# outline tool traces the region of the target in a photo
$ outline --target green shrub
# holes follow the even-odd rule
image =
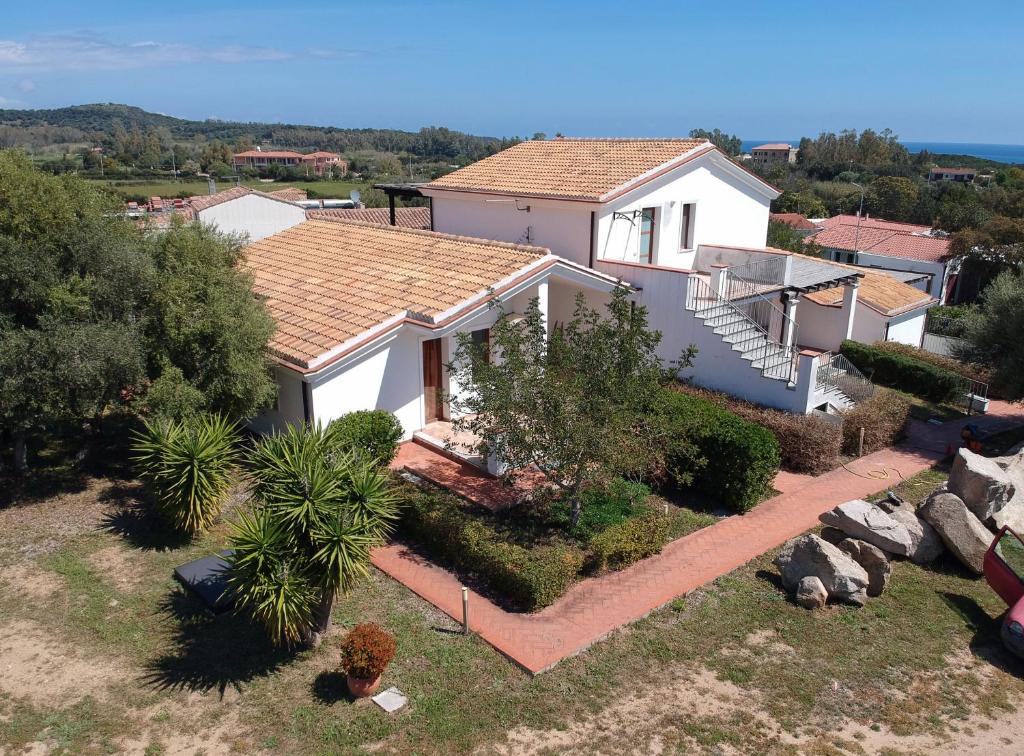
[[[571,518],[569,506],[562,502],[555,502],[550,509],[552,522],[564,528],[575,537],[587,540],[609,527],[617,524],[636,514],[651,492],[647,485],[618,478],[606,486],[592,486],[584,489],[581,493],[581,517],[575,528],[570,527]]]
[[[902,438],[905,426],[910,415],[911,405],[907,399],[893,391],[879,388],[872,397],[841,413],[843,418],[843,450],[846,454],[853,455],[858,453],[860,427],[865,429],[864,454],[870,453],[893,445]]]
[[[534,611],[552,603],[567,590],[582,568],[584,556],[580,549],[562,544],[540,546],[530,549],[504,540],[488,525],[465,511],[459,501],[450,495],[421,489],[411,485],[404,488],[405,502],[401,524],[402,530],[437,559],[455,568],[474,573],[495,591],[507,597],[525,611]]]
[[[383,467],[388,465],[394,459],[398,444],[403,434],[402,426],[394,415],[384,410],[364,410],[346,414],[331,422],[327,431],[334,435],[342,445],[365,455]]]
[[[183,421],[164,419],[144,422],[143,430],[135,434],[132,447],[134,461],[140,474],[154,497],[162,514],[175,529],[188,534],[195,534],[210,526],[219,513],[232,481],[232,474],[238,458],[237,449],[238,437],[237,426],[220,415],[191,416]]]
[[[966,378],[988,384],[992,382],[992,372],[983,366],[961,362],[951,357],[937,354],[915,347],[897,342],[885,341],[879,341],[872,345],[877,349],[901,355],[942,368]]]
[[[840,426],[816,415],[799,415],[761,406],[712,390],[683,383],[673,384],[674,389],[709,401],[730,411],[746,420],[766,428],[774,435],[779,445],[781,458],[781,467],[792,472],[818,474],[838,467],[843,434]]]
[[[841,352],[875,383],[894,388],[930,400],[940,402],[954,399],[963,388],[963,378],[952,371],[902,354],[853,341],[846,340],[841,344]]]
[[[596,572],[621,569],[643,559],[658,553],[668,540],[669,532],[672,522],[671,518],[651,510],[608,527],[589,540],[586,564],[588,570]]]
[[[765,428],[744,419],[715,403],[681,392],[667,389],[663,392],[661,412],[664,429],[663,440],[669,473],[677,482],[686,484],[688,467],[697,466],[692,473],[692,482],[730,508],[740,512],[748,511],[769,492],[781,461],[779,444],[774,435]]]

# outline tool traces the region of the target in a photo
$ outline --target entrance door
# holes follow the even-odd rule
[[[425,409],[425,423],[445,419],[443,403],[440,398],[440,393],[443,387],[442,382],[442,359],[441,338],[422,341],[423,361],[423,374]]]

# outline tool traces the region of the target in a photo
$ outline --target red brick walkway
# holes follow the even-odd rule
[[[472,591],[470,597],[470,626],[473,631],[528,672],[536,674],[581,651],[623,625],[638,620],[650,612],[740,566],[817,524],[818,515],[842,502],[880,492],[921,471],[943,457],[949,444],[956,444],[963,420],[936,426],[914,422],[907,442],[899,447],[879,451],[817,477],[787,476],[778,485],[783,492],[744,515],[730,517],[667,545],[661,553],[621,571],[577,583],[553,605],[535,614],[508,613]],[[455,619],[461,620],[461,583],[454,575],[412,554],[399,543],[375,550],[372,559],[376,566]],[[1024,410],[994,400],[989,415],[975,420],[983,429],[994,430],[1024,423]]]

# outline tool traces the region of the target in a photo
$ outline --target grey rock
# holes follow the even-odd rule
[[[912,506],[904,506],[893,509],[890,514],[892,518],[906,527],[911,539],[911,549],[908,557],[917,564],[925,564],[935,560],[944,550],[942,539],[932,526],[918,515]]]
[[[820,537],[824,540],[834,545],[835,545],[848,537],[847,534],[837,528],[829,526],[822,526],[820,533]]]
[[[869,597],[880,596],[887,585],[891,572],[891,566],[888,558],[885,553],[877,547],[862,540],[848,538],[838,544],[838,548],[851,556],[868,574],[869,582],[866,590]]]
[[[958,452],[952,467],[948,483],[948,491],[961,499],[980,521],[986,521],[1010,502],[1017,490],[1010,473],[993,458],[984,457],[962,447]]]
[[[944,543],[963,564],[978,575],[982,574],[984,556],[993,538],[993,534],[989,531],[960,498],[953,493],[938,493],[931,496],[925,501],[920,510],[921,516],[935,528]]]
[[[822,523],[839,529],[851,537],[866,541],[888,552],[902,556],[907,556],[911,549],[911,537],[906,528],[878,507],[863,500],[851,500],[819,516]]]
[[[780,570],[783,583],[788,591],[795,592],[803,578],[813,576],[820,580],[830,598],[860,605],[866,602],[866,589],[869,581],[867,572],[848,555],[833,545],[813,534],[808,534],[791,540],[785,544],[775,561]]]
[[[820,579],[815,576],[806,576],[800,580],[797,586],[795,596],[795,600],[798,605],[808,609],[815,609],[824,606],[828,598],[828,593]]]

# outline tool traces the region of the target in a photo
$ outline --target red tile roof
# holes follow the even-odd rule
[[[892,257],[930,262],[941,262],[949,255],[949,238],[926,235],[932,230],[928,226],[895,222],[865,217],[861,219],[859,232],[857,215],[840,215],[821,222],[819,226],[822,230],[812,236],[814,242],[825,248],[859,251]]]
[[[250,194],[291,205],[296,204],[281,196],[256,190],[244,186],[238,186],[223,190],[211,195],[200,195],[191,197],[188,202],[193,211],[197,213],[225,202],[237,199]]]
[[[770,220],[784,223],[798,230],[814,230],[819,227],[810,221],[803,215],[799,213],[770,213]]]
[[[255,149],[234,154],[234,158],[245,157],[260,157],[283,158],[302,158],[303,154],[295,151],[283,150],[256,150]]]
[[[793,149],[791,145],[786,143],[770,143],[752,147],[751,150],[788,150]]]
[[[349,221],[353,220],[384,225],[390,225],[389,208],[364,208],[360,209],[310,209],[305,213],[308,220],[334,220]],[[409,228],[430,229],[431,225],[430,209],[425,207],[396,207],[395,212],[397,226]]]
[[[317,158],[335,158],[340,159],[341,155],[337,153],[322,151],[316,151],[302,155],[302,160],[309,160]]]
[[[934,167],[929,171],[933,173],[946,173],[954,175],[975,175],[979,172],[976,169],[959,167],[961,168],[954,168]]]

